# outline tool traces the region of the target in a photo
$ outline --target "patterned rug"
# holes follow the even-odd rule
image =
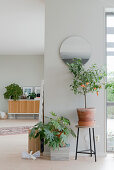
[[[0,128],[0,136],[10,135],[23,134],[27,134],[29,129],[33,126],[22,126],[20,127],[8,127]]]

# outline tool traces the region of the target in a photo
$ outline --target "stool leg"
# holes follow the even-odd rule
[[[92,150],[91,137],[91,129],[89,127],[89,134],[90,142],[90,146],[91,158],[92,156]]]
[[[77,131],[77,135],[76,148],[76,152],[75,159],[76,161],[77,157],[78,146],[79,134],[79,127]]]
[[[96,161],[96,150],[95,139],[94,128],[92,128],[93,132],[93,137],[94,149],[95,159],[95,163]]]

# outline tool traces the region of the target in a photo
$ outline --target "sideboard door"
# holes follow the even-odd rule
[[[19,101],[9,100],[8,103],[8,113],[20,113],[20,102]]]
[[[27,113],[34,113],[34,101],[32,101],[28,100],[27,103]]]
[[[35,104],[34,107],[34,113],[39,113],[40,112],[39,109],[40,105],[40,101],[38,100],[39,101],[35,101],[34,104]]]
[[[21,100],[19,101],[20,103],[20,112],[18,113],[27,113],[27,101],[23,101]]]

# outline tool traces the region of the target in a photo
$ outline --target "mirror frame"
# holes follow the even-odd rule
[[[61,43],[59,50],[59,53],[61,58],[64,62],[65,64],[70,63],[72,63],[74,58],[77,58],[82,59],[82,63],[85,64],[88,62],[91,56],[91,47],[89,42],[87,41],[89,40],[87,40],[81,36],[79,35],[73,35],[66,37]],[[62,58],[61,51],[62,46],[64,42],[71,38],[74,37],[72,38],[76,37],[82,39],[83,43],[85,40],[85,44],[86,42],[88,47],[88,52],[89,56],[88,59],[80,57],[77,57],[77,56],[73,58],[65,59]],[[79,52],[81,53],[81,51]],[[83,52],[82,51],[82,53],[83,53]],[[83,54],[81,54],[81,55],[82,55]]]

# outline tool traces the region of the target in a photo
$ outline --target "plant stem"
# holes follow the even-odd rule
[[[85,109],[86,107],[86,94],[84,94],[85,100]]]

